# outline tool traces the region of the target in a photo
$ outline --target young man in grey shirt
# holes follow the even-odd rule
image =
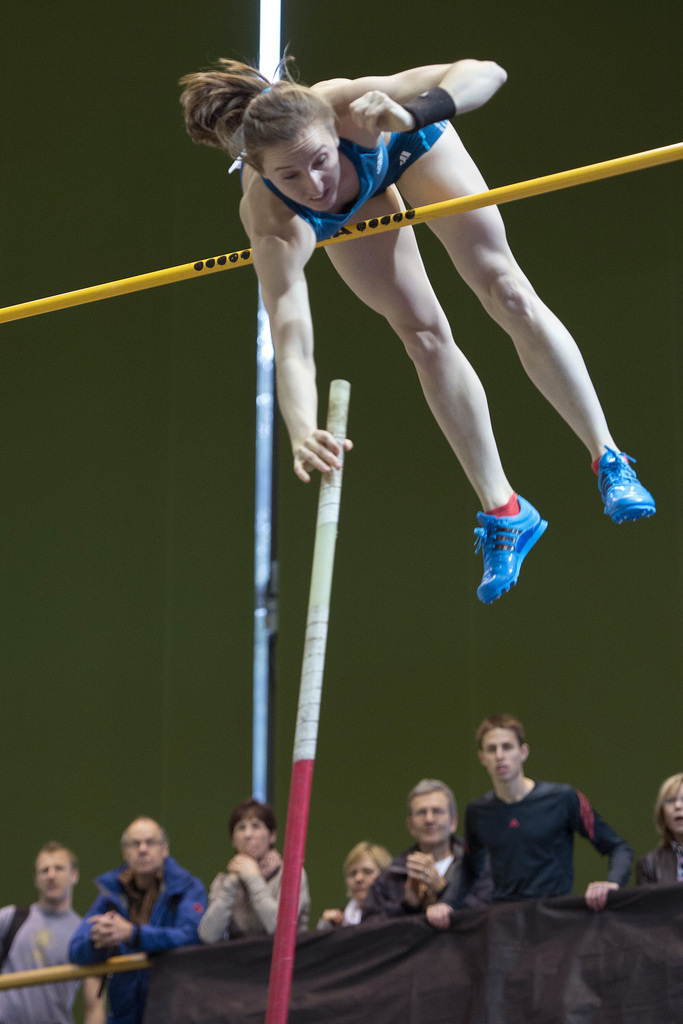
[[[0,954],[3,960],[2,974],[67,964],[69,960],[69,943],[82,918],[72,909],[72,891],[79,878],[77,859],[73,853],[61,844],[53,841],[48,843],[40,850],[36,859],[34,879],[40,898],[27,909],[11,905],[0,908]],[[0,990],[0,1024],[75,1024],[72,1008],[81,981],[72,981]],[[85,1024],[104,1024],[105,1016],[104,999],[98,996],[102,979],[94,977],[84,981]]]

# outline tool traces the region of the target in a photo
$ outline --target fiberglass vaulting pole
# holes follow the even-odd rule
[[[333,380],[330,386],[326,428],[339,444],[341,468],[320,474],[321,478],[299,696],[287,817],[280,896],[270,969],[268,999],[265,1024],[287,1024],[292,984],[298,927],[300,891],[304,860],[313,772],[317,744],[330,607],[330,600],[339,514],[350,386],[346,380]]]
[[[255,498],[254,592],[252,794],[256,800],[272,802],[273,790],[273,710],[275,690],[275,660],[277,629],[277,580],[276,487],[277,421],[275,407],[275,376],[273,348],[268,317],[259,292],[257,324],[257,386],[256,409]],[[280,60],[281,0],[260,0],[259,71],[272,80]]]

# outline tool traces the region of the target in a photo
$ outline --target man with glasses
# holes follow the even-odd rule
[[[123,833],[121,842],[125,864],[95,879],[100,893],[71,940],[70,957],[73,962],[85,965],[103,961],[111,956],[142,951],[148,953],[198,943],[197,927],[206,906],[205,885],[170,858],[168,838],[162,827],[151,818],[141,817],[134,820]],[[148,970],[117,974],[112,977],[109,990],[111,1010],[107,1024],[131,1024],[142,1020],[148,984]]]
[[[427,907],[437,902],[449,883],[458,878],[463,855],[463,841],[455,836],[458,821],[456,801],[452,790],[442,781],[435,779],[423,779],[408,793],[406,826],[416,841],[415,845],[395,858],[389,866],[381,872],[370,889],[363,906],[363,920],[378,916],[394,917],[424,913]],[[491,889],[490,877],[486,872],[469,896],[469,905],[477,905],[488,901]]]

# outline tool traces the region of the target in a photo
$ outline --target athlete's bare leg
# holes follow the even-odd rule
[[[430,284],[411,227],[367,238],[355,244],[329,247],[326,251],[339,274],[357,296],[371,308],[384,316],[401,339],[416,368],[427,402],[485,509],[503,506],[514,492],[504,473],[493,433],[484,389],[473,368],[455,344],[448,322]],[[394,187],[365,204],[356,216],[358,220],[384,215],[404,208]]]
[[[477,295],[488,313],[511,337],[528,376],[584,443],[594,460],[602,455],[607,447],[618,449],[612,437],[594,387],[578,347],[566,328],[541,300],[518,265],[507,242],[502,218],[496,208],[489,207],[429,222],[429,226],[444,244],[458,272]],[[431,150],[409,167],[400,180],[400,190],[411,205],[420,206],[486,190],[488,186],[451,125]]]

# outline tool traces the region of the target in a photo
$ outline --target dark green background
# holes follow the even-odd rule
[[[681,599],[681,163],[509,205],[503,210],[513,248],[538,290],[578,337],[617,438],[659,500],[655,520],[616,528],[605,516],[585,450],[522,374],[509,341],[485,316],[425,227],[417,229],[428,267],[461,345],[483,377],[508,476],[551,522],[514,593],[487,609],[474,598],[482,561],[471,552],[477,502],[426,408],[409,361],[387,327],[345,291],[322,252],[309,265],[323,403],[334,376],[353,382],[349,432],[356,444],[346,470],[307,858],[314,912],[342,900],[341,860],[355,841],[368,837],[396,852],[405,847],[404,794],[422,775],[446,778],[462,804],[489,787],[474,752],[473,731],[484,714],[507,709],[527,722],[533,775],[577,785],[640,855],[656,843],[650,809],[661,778],[680,769]],[[166,824],[177,859],[208,882],[228,858],[227,816],[251,784],[252,550],[256,284],[249,268],[3,325],[0,338],[0,661],[3,701],[3,864],[0,904],[31,898],[31,859],[42,841],[56,836],[79,852],[84,870],[75,905],[83,912],[94,894],[90,878],[119,861],[118,836],[131,817],[146,812]],[[246,238],[237,216],[239,184],[221,153],[193,146],[183,131],[176,80],[222,56],[256,57],[258,10],[253,2],[24,3],[6,11],[0,47],[3,107],[1,306],[167,267],[241,248]],[[487,107],[456,122],[491,186],[680,141],[680,5],[676,1],[452,4],[286,1],[283,31],[305,81],[378,72],[469,56],[497,59],[509,72],[509,82]],[[283,439],[279,515],[281,606],[278,657],[276,811],[284,827],[318,488],[297,483]],[[606,870],[591,849],[578,844],[577,886]]]

